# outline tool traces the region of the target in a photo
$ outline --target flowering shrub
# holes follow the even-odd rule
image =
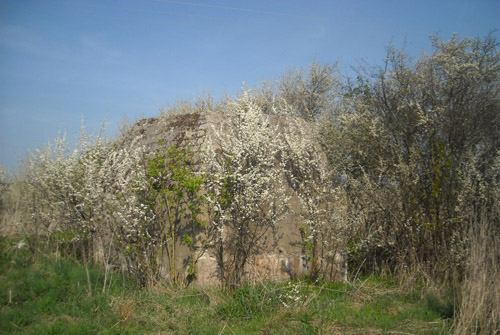
[[[290,197],[297,197],[300,204],[293,209],[295,215],[302,217],[302,227],[304,250],[312,260],[311,275],[317,277],[320,273],[333,275],[336,250],[342,245],[342,220],[339,214],[342,208],[340,189],[334,185],[329,165],[316,141],[314,130],[303,121],[294,117],[281,117],[265,114],[249,92],[245,92],[238,100],[227,106],[226,113],[229,124],[223,125],[224,129],[216,132],[216,143],[208,143],[204,162],[213,177],[208,183],[210,208],[213,208],[211,221],[214,226],[216,253],[221,279],[229,287],[238,286],[245,273],[245,268],[250,257],[271,246],[265,244],[265,235],[276,229],[277,222],[290,212]],[[313,133],[306,133],[309,129]]]
[[[332,279],[338,271],[335,256],[345,247],[344,242],[347,231],[344,218],[345,206],[344,195],[339,183],[336,179],[334,173],[318,143],[317,135],[314,129],[312,134],[305,133],[305,129],[312,129],[303,125],[303,121],[299,119],[292,119],[290,124],[284,132],[284,140],[288,149],[286,151],[286,172],[288,183],[294,191],[294,195],[299,199],[301,205],[298,209],[296,215],[302,216],[302,223],[300,227],[304,251],[310,258],[311,264],[310,275],[313,280],[321,275]]]
[[[450,40],[442,42],[433,37],[433,52],[413,61],[405,52],[389,48],[384,68],[376,69],[369,75],[360,75],[356,83],[348,83],[342,102],[343,108],[331,114],[330,122],[323,123],[324,144],[331,162],[342,175],[349,199],[350,212],[348,216],[357,231],[357,241],[353,241],[352,252],[367,271],[383,267],[393,270],[416,266],[439,277],[461,269],[463,265],[463,234],[466,222],[473,220],[480,207],[490,208],[495,199],[492,194],[496,169],[494,162],[498,156],[499,141],[496,135],[499,122],[499,90],[500,60],[497,43],[491,35],[483,39],[466,38],[461,41],[454,35]],[[475,203],[473,211],[467,204]]]
[[[283,162],[279,160],[281,148],[275,138],[277,131],[276,126],[271,123],[268,115],[264,115],[245,92],[240,99],[229,105],[226,112],[230,123],[224,131],[216,131],[217,143],[221,147],[215,147],[213,143],[206,149],[205,163],[213,177],[209,182],[208,189],[210,194],[209,203],[213,209],[212,222],[216,229],[214,239],[216,257],[222,282],[229,287],[239,285],[243,277],[248,259],[262,247],[262,239],[266,233],[274,228],[277,221],[286,211],[286,198],[283,186],[280,182],[283,172]]]

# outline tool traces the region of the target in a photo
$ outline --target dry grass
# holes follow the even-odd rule
[[[125,324],[133,322],[136,317],[136,304],[135,300],[130,297],[123,298],[119,297],[114,300],[112,304],[118,316],[120,323]]]
[[[500,271],[498,261],[500,254],[500,239],[497,233],[497,229],[491,224],[489,220],[482,220],[471,229],[470,234],[471,238],[467,263],[466,275],[461,288],[461,303],[458,312],[458,316],[453,327],[454,334],[500,334],[500,320],[499,316],[500,308]]]

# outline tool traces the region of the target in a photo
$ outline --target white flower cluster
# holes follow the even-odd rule
[[[301,286],[300,282],[296,283],[289,282],[286,288],[284,293],[280,294],[278,298],[280,302],[285,308],[289,309],[295,307],[304,302],[307,297],[307,294],[301,292]]]
[[[220,129],[214,129],[215,139],[207,142],[205,153],[205,163],[214,177],[208,187],[212,196],[208,199],[214,214],[212,223],[217,233],[214,239],[227,255],[219,255],[219,265],[225,264],[229,271],[243,271],[243,267],[249,256],[256,253],[261,245],[261,239],[270,229],[274,229],[277,222],[290,212],[290,197],[297,197],[302,207],[293,209],[298,216],[302,216],[306,229],[308,244],[313,246],[314,257],[320,257],[319,253],[326,253],[339,246],[341,238],[341,225],[345,222],[340,219],[342,208],[338,205],[341,192],[332,184],[332,177],[327,161],[317,143],[314,132],[303,120],[292,117],[266,115],[253,100],[250,92],[245,92],[239,99],[228,106],[226,122],[231,124],[223,124]],[[306,133],[309,129],[314,133]]]
[[[279,159],[282,148],[276,137],[278,133],[277,125],[270,122],[270,116],[263,114],[259,107],[253,103],[250,95],[246,92],[236,101],[229,104],[226,111],[228,124],[223,124],[221,129],[212,129],[215,136],[214,141],[209,141],[204,156],[205,163],[212,177],[207,186],[210,195],[208,198],[209,206],[214,210],[211,223],[214,227],[216,248],[225,254],[219,254],[219,266],[226,267],[225,271],[232,272],[234,277],[226,280],[237,280],[241,279],[245,263],[251,255],[258,250],[261,237],[268,231],[274,227],[278,219],[285,213],[287,202],[283,182],[284,162]]]

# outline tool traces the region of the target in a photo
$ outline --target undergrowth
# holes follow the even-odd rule
[[[384,334],[410,333],[415,334],[448,334],[451,321],[445,301],[442,296],[428,294],[422,287],[405,288],[391,278],[373,277],[351,283],[311,283],[300,281],[240,287],[230,293],[216,288],[202,288],[176,289],[166,285],[148,289],[136,287],[134,281],[119,273],[113,273],[105,280],[105,271],[97,266],[85,265],[73,260],[49,255],[33,259],[21,242],[15,243],[2,238],[0,257],[0,333],[5,334],[336,334],[363,334],[367,333]]]

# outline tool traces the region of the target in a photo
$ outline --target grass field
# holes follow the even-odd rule
[[[447,334],[453,318],[453,304],[444,298],[447,293],[439,292],[431,295],[428,289],[415,285],[408,287],[388,278],[372,277],[350,283],[318,283],[312,284],[302,281],[277,284],[271,283],[254,286],[243,286],[231,293],[224,292],[216,288],[206,289],[188,288],[184,289],[162,286],[146,289],[137,288],[133,282],[120,273],[106,274],[104,270],[96,266],[85,266],[73,260],[59,258],[53,255],[32,259],[27,251],[4,239],[0,242],[0,334],[235,334]]]

